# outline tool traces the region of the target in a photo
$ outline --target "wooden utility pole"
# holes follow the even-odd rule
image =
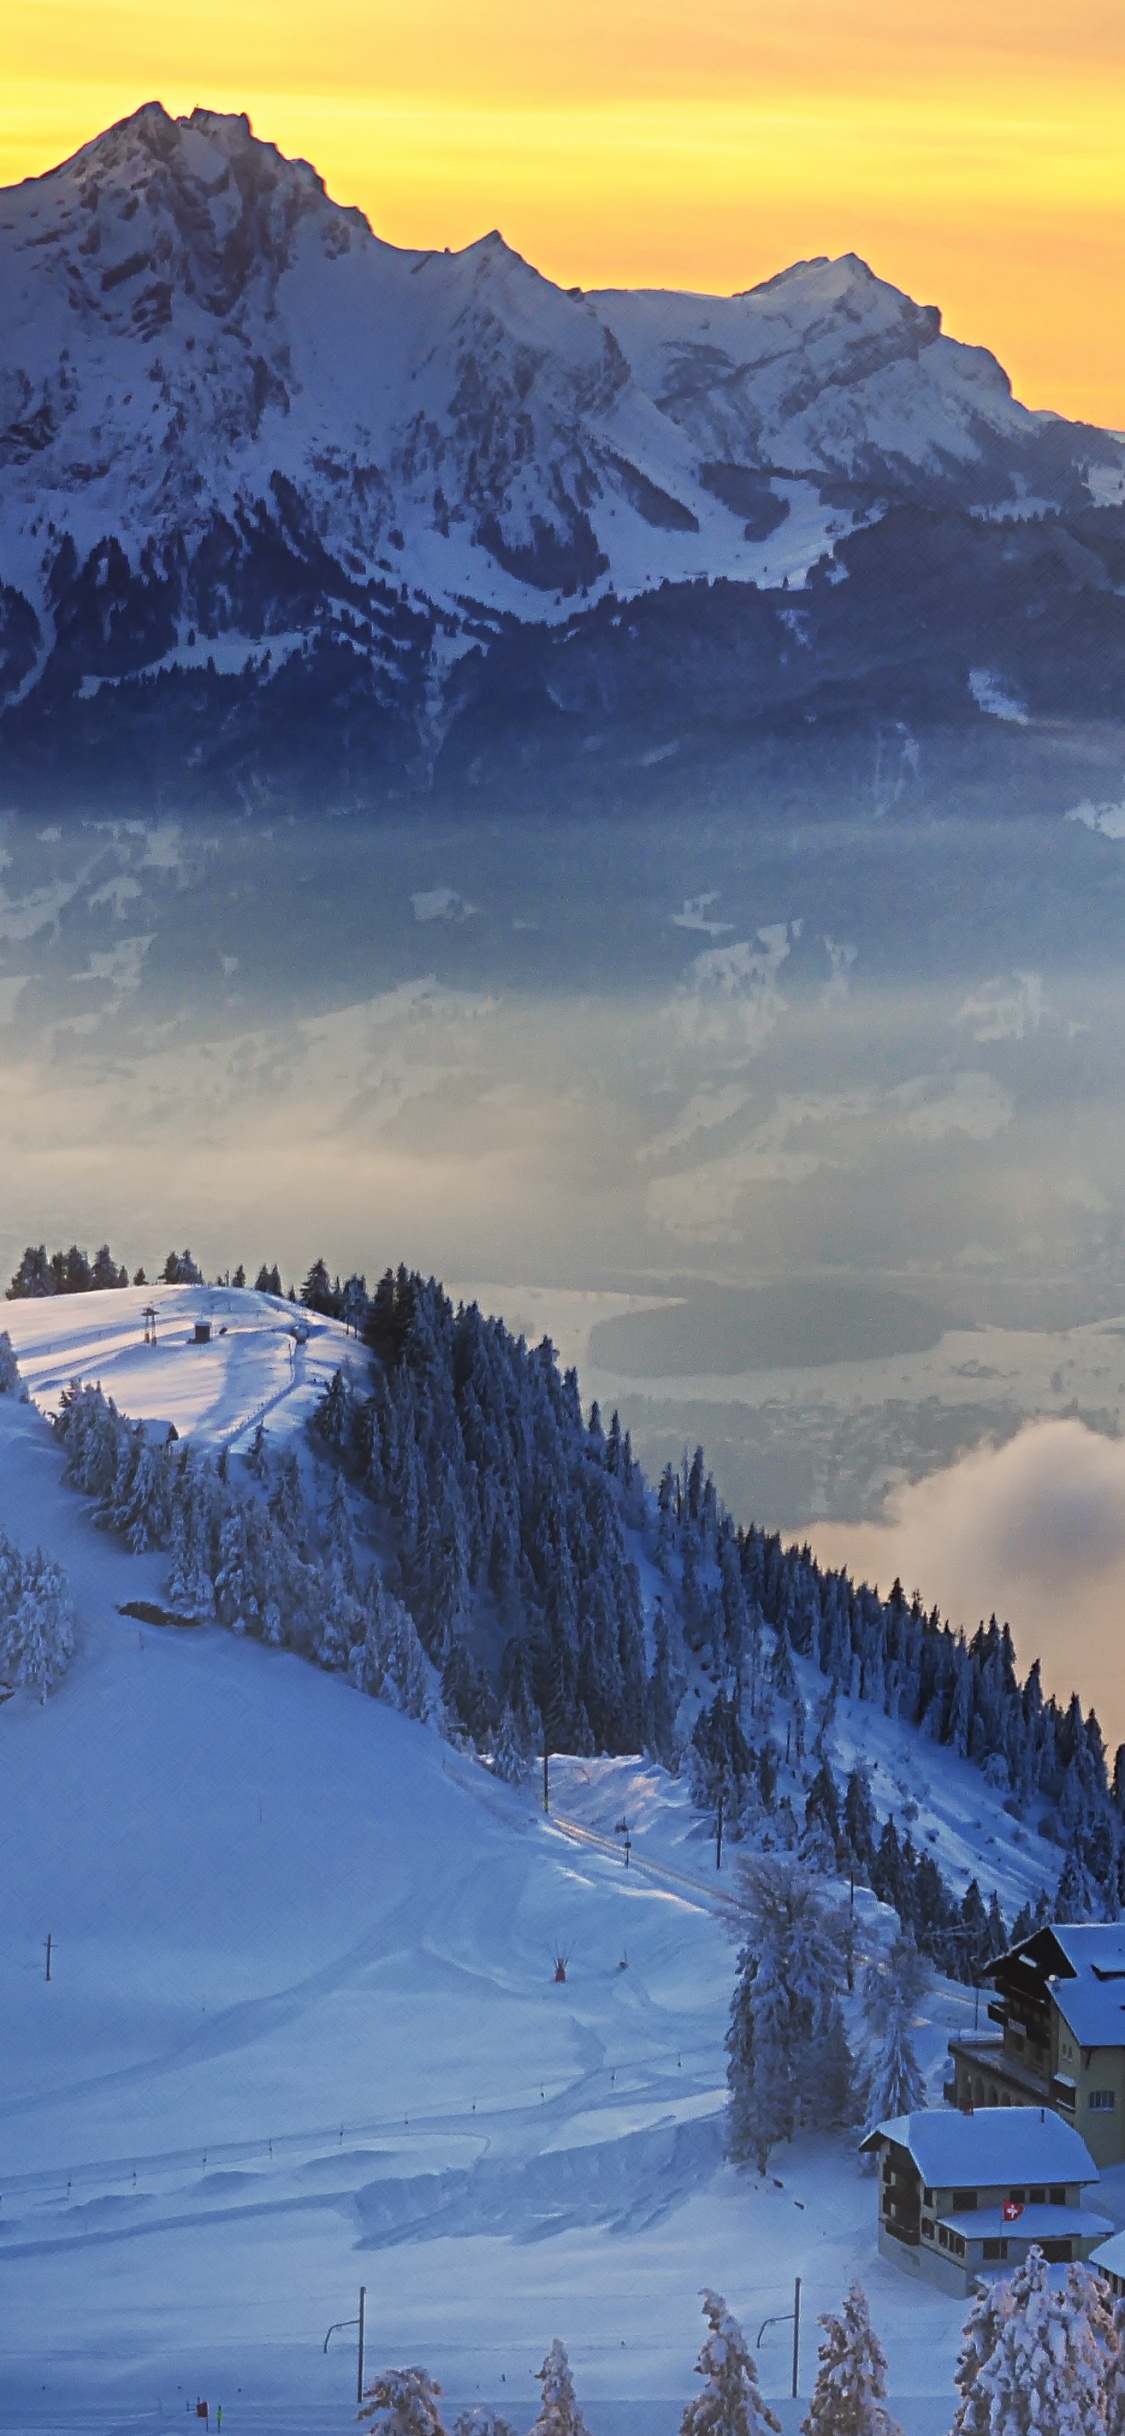
[[[545,1742],[543,1761],[543,1812],[549,1814],[549,1753]]]
[[[723,1823],[723,1796],[721,1792],[718,1799],[716,1826],[716,1867],[717,1871],[721,1869]]]
[[[51,1981],[51,1971],[53,1940],[52,1935],[48,1932],[45,1951],[46,1958],[45,1977],[47,1983]]]

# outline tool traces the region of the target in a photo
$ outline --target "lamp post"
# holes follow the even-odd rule
[[[357,2404],[362,2404],[364,2389],[366,2295],[366,2287],[361,2287],[359,2294],[359,2314],[354,2320],[334,2322],[329,2328],[324,2339],[323,2352],[327,2354],[332,2334],[338,2331],[346,2331],[353,2327],[358,2328],[357,2355]]]

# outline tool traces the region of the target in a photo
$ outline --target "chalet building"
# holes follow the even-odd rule
[[[987,2012],[995,2032],[958,2035],[949,2043],[954,2072],[945,2094],[960,2108],[1046,2105],[1079,2130],[1100,2168],[1125,2162],[1125,1924],[1046,1926],[992,1963],[985,1974],[996,1990]]]
[[[1001,2275],[1023,2260],[1034,2242],[1052,2264],[1086,2259],[1113,2229],[1110,2221],[1084,2205],[1084,2190],[1099,2179],[1094,2162],[1080,2134],[1048,2108],[1002,2106],[963,2113],[942,2109],[918,2112],[884,2122],[862,2142],[863,2151],[876,2156],[879,2181],[879,2249],[904,2269],[961,2298],[991,2274]]]

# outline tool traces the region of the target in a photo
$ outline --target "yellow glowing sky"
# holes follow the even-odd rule
[[[0,184],[46,169],[144,100],[248,110],[257,133],[316,162],[335,198],[362,206],[380,233],[399,243],[460,245],[492,226],[561,283],[744,287],[805,255],[855,250],[921,301],[940,303],[951,334],[992,346],[1027,402],[1125,427],[1125,0],[749,0],[289,0],[0,0]]]

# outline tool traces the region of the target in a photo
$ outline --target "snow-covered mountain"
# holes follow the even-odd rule
[[[200,110],[176,120],[152,102],[52,172],[0,198],[0,693],[14,767],[41,751],[44,727],[90,741],[145,719],[135,680],[167,673],[160,751],[189,765],[209,753],[215,683],[229,682],[228,711],[252,684],[307,738],[316,723],[363,725],[363,764],[425,768],[482,692],[479,673],[526,626],[582,630],[601,603],[613,611],[667,587],[686,588],[678,653],[684,693],[701,581],[769,595],[858,572],[846,544],[904,509],[945,520],[1088,518],[1125,495],[1125,447],[1113,436],[1025,410],[993,356],[942,337],[939,316],[880,281],[854,256],[803,263],[739,296],[562,292],[492,234],[456,254],[398,250],[329,198],[314,169],[253,138],[247,119]],[[775,624],[768,648],[735,635],[738,658],[771,665],[764,696],[793,691],[782,674],[796,630]],[[1063,551],[1070,582],[1112,588],[1087,544],[1068,534]],[[880,569],[891,617],[902,615],[903,571]],[[566,686],[541,678],[544,713],[566,706]]]

